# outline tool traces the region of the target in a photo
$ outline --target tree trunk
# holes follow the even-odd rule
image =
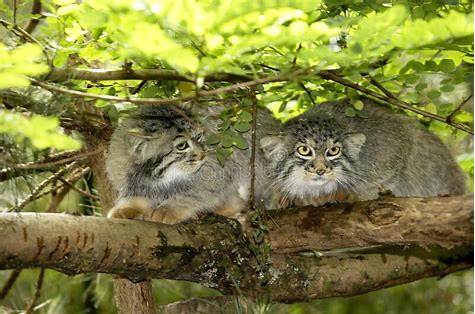
[[[127,314],[131,313],[138,314],[150,314],[155,313],[154,306],[154,302],[151,284],[150,280],[146,280],[140,283],[133,284],[129,279],[113,278],[114,292],[114,297],[118,314]],[[105,161],[107,149],[107,139],[101,139],[97,140],[95,136],[86,136],[88,145],[95,149],[99,149],[103,153],[93,156],[89,163],[93,172],[97,189],[100,196],[101,207],[104,217],[108,211],[113,205],[116,197],[116,193],[108,181],[105,168]]]

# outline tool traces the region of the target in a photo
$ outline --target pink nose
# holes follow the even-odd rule
[[[194,156],[196,160],[200,161],[204,159],[205,158],[205,154],[204,152],[200,152],[196,154],[194,155],[196,156]]]

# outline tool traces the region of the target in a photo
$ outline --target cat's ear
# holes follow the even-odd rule
[[[356,158],[359,154],[361,150],[362,147],[366,141],[366,137],[364,134],[360,133],[355,133],[347,136],[345,140],[345,145],[348,149],[348,151],[352,157]]]
[[[269,159],[273,158],[274,157],[278,154],[284,152],[285,149],[284,140],[283,136],[273,135],[268,135],[270,136],[265,136],[260,140],[259,145],[263,152],[265,157]]]

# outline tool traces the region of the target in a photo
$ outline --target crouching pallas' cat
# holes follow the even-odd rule
[[[273,182],[272,190],[281,208],[290,204],[301,205],[319,205],[327,202],[376,199],[381,191],[389,190],[396,196],[429,196],[463,194],[465,189],[464,175],[454,160],[448,148],[434,135],[428,131],[416,120],[404,115],[394,113],[366,99],[364,113],[367,117],[347,117],[343,111],[350,105],[348,100],[322,104],[283,124],[279,134],[267,136],[261,139],[260,144],[268,160],[267,174]]]
[[[210,115],[201,118],[208,124],[206,128],[191,116],[191,112],[185,109],[175,110],[171,107],[147,105],[140,107],[136,114],[123,121],[115,131],[111,139],[106,166],[109,179],[118,192],[118,200],[115,207],[109,212],[109,217],[126,218],[142,217],[166,223],[175,223],[186,219],[201,211],[209,211],[228,216],[238,213],[247,206],[250,182],[249,170],[250,150],[235,150],[223,167],[218,163],[213,149],[208,148],[205,143],[206,135],[204,129],[213,129],[217,121],[208,119]],[[265,180],[261,170],[263,168],[259,162],[262,158],[258,154],[256,168],[256,191],[261,191]],[[265,130],[265,124],[261,118],[258,122],[258,129]],[[256,195],[257,200],[262,195]]]

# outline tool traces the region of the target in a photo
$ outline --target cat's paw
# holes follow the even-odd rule
[[[108,212],[107,218],[134,219],[143,219],[153,211],[150,206],[148,201],[143,198],[132,198],[119,203]]]
[[[166,224],[176,224],[181,222],[191,217],[189,210],[182,209],[180,210],[174,208],[170,208],[163,205],[153,210],[149,216],[144,218],[151,221],[158,222]]]

